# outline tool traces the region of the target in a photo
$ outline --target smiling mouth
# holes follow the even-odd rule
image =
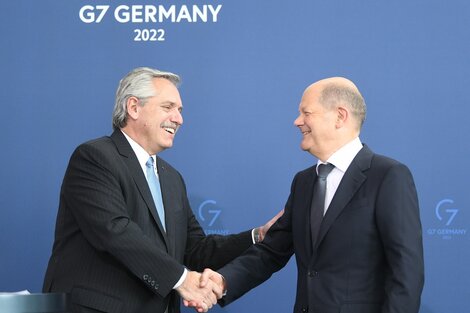
[[[168,127],[163,127],[164,130],[171,134],[175,134],[176,130],[176,129]]]
[[[303,131],[301,132],[304,136],[305,135],[309,133],[311,132],[309,131]]]

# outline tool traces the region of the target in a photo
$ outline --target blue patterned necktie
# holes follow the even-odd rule
[[[313,190],[313,195],[311,209],[311,232],[312,244],[314,248],[318,239],[318,235],[323,217],[325,205],[326,185],[326,181],[327,177],[334,167],[334,165],[329,163],[325,164],[318,164],[318,173]]]
[[[152,157],[150,157],[146,163],[146,169],[147,179],[152,196],[162,225],[166,232],[165,219],[165,215],[162,197],[160,185],[159,180],[155,173],[154,165],[154,161]]]

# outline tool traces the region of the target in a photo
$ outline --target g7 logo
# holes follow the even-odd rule
[[[215,205],[216,203],[216,201],[212,200],[205,200],[207,201],[202,202],[198,209],[198,214],[201,221],[205,221],[203,210],[205,206],[210,204]],[[206,211],[208,212],[208,213],[213,215],[213,216],[208,225],[210,227],[213,225],[220,214],[222,210],[218,209],[210,209]]]
[[[453,200],[449,199],[443,199],[437,204],[435,209],[436,217],[440,220],[442,220],[443,219],[440,213],[442,209],[440,208],[445,204],[453,204],[454,202]],[[449,217],[446,223],[446,226],[449,226],[455,217],[458,212],[458,209],[454,208],[448,208],[450,209],[445,209],[445,211],[449,216]]]
[[[79,12],[79,16],[82,22],[87,23],[100,23],[104,17],[110,6],[108,5],[97,5],[96,8],[94,6],[90,5],[86,5],[81,8]]]

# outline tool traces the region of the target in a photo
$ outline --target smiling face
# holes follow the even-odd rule
[[[352,81],[342,77],[334,77],[321,80],[309,86],[305,91],[302,97],[299,107],[299,115],[293,124],[300,129],[302,135],[301,148],[315,156],[323,162],[327,161],[330,156],[346,144],[359,136],[361,126],[365,116],[365,104],[359,91]]]
[[[171,82],[164,78],[153,78],[153,84],[155,91],[155,95],[145,100],[144,105],[142,105],[142,101],[135,97],[130,97],[127,103],[128,123],[123,129],[127,134],[147,151],[151,155],[156,154],[168,148],[172,147],[175,135],[179,128],[183,124],[182,109],[182,102],[176,86]]]
[[[335,108],[330,108],[328,109],[319,102],[322,87],[318,84],[313,84],[304,91],[299,107],[299,115],[293,124],[298,127],[302,134],[301,148],[305,151],[307,151],[318,158],[324,161],[335,151],[336,135],[337,129],[336,125],[337,117],[337,112]]]

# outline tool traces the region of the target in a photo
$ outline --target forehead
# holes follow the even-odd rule
[[[309,108],[313,108],[319,106],[320,89],[316,86],[314,85],[310,85],[304,92],[302,96],[301,101],[299,105],[299,110],[303,110]]]

